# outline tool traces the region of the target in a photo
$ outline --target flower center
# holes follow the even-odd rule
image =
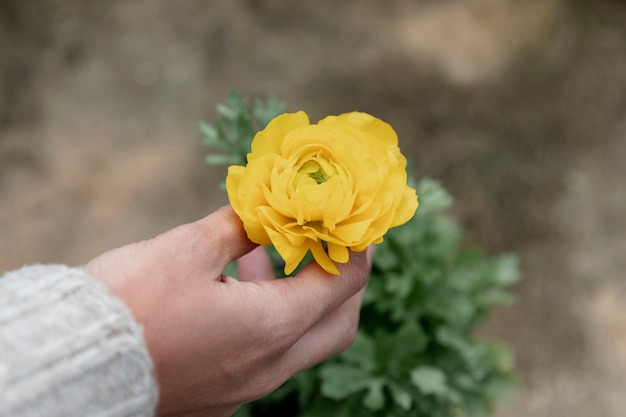
[[[320,184],[324,182],[328,179],[328,175],[321,169],[317,171],[312,173],[308,173],[309,177],[315,180],[317,184]]]
[[[296,184],[299,184],[302,180],[306,178],[310,178],[314,180],[318,185],[323,183],[332,177],[336,173],[336,169],[326,162],[325,164],[321,164],[316,160],[309,160],[302,165],[298,170],[296,177]],[[326,167],[322,166],[326,164]]]

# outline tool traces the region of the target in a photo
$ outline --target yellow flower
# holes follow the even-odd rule
[[[363,251],[371,244],[380,243],[389,228],[401,225],[411,219],[418,205],[416,191],[407,185],[406,158],[401,154],[396,133],[390,125],[366,113],[355,112],[327,117],[315,124],[310,124],[307,114],[301,111],[279,115],[254,137],[246,166],[229,166],[226,187],[231,205],[242,221],[249,239],[261,245],[273,245],[285,261],[285,274],[292,273],[309,250],[317,263],[329,273],[339,274],[334,262],[347,263],[350,251]]]

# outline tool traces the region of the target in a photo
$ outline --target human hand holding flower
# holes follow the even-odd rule
[[[390,125],[368,114],[355,112],[326,117],[317,124],[311,124],[305,112],[279,115],[254,137],[246,166],[230,166],[226,186],[232,207],[242,220],[248,236],[253,242],[263,245],[273,245],[285,261],[285,274],[293,272],[309,250],[320,266],[329,273],[339,274],[336,263],[347,263],[350,251],[362,252],[371,244],[380,243],[389,228],[401,225],[411,219],[418,205],[416,191],[407,186],[406,159],[399,150],[397,135]]]
[[[159,415],[210,416],[229,416],[242,404],[267,395],[296,373],[310,367],[347,348],[356,336],[361,302],[371,263],[371,253],[360,253],[340,268],[343,280],[335,280],[316,265],[309,265],[292,278],[277,280],[263,248],[258,248],[246,238],[240,221],[229,207],[224,207],[201,220],[177,227],[150,240],[132,244],[104,253],[84,266],[91,274],[100,279],[129,307],[137,321],[143,326],[145,338],[156,368],[156,376],[159,383]],[[234,259],[238,260],[240,281],[222,274],[224,267]]]

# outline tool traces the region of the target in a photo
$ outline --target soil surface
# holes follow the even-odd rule
[[[438,178],[457,200],[452,214],[468,229],[468,240],[492,253],[513,251],[521,256],[524,280],[514,288],[519,300],[515,306],[495,309],[480,333],[510,344],[515,354],[522,385],[517,397],[497,410],[496,417],[622,417],[626,411],[626,186],[626,4],[618,1],[504,0],[372,0],[293,2],[286,0],[251,0],[181,1],[151,0],[88,2],[76,0],[0,1],[0,271],[35,262],[83,263],[104,250],[155,235],[175,225],[200,218],[226,202],[226,195],[216,189],[225,171],[203,165],[204,148],[197,133],[197,122],[215,117],[214,106],[232,90],[254,97],[276,96],[288,102],[290,110],[305,109],[313,119],[350,110],[365,110],[391,123],[400,134],[401,146],[414,162],[420,175]]]

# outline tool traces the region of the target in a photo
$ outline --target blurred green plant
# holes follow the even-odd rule
[[[390,230],[378,246],[368,287],[364,298],[358,335],[351,348],[315,367],[296,375],[270,396],[242,407],[236,416],[247,417],[286,415],[305,417],[380,416],[452,417],[489,415],[496,404],[512,393],[516,384],[512,357],[507,346],[478,339],[474,334],[479,321],[486,317],[494,304],[510,304],[515,300],[508,288],[520,278],[518,258],[511,254],[488,256],[480,249],[462,249],[464,233],[460,225],[444,212],[453,204],[453,199],[436,180],[425,178],[411,185],[417,189],[420,205],[414,218],[405,225]],[[275,99],[252,103],[232,92],[227,102],[216,107],[218,117],[214,123],[202,122],[199,127],[205,143],[227,154],[209,154],[205,160],[210,164],[244,164],[255,132],[265,127],[272,118],[285,111],[285,104]],[[236,271],[231,264],[227,273],[235,275]],[[278,261],[274,266],[279,273],[282,266]]]
[[[226,103],[218,103],[215,108],[217,116],[214,122],[200,121],[199,128],[203,143],[208,146],[219,150],[223,153],[209,153],[205,158],[205,162],[210,165],[247,165],[246,155],[250,150],[250,145],[256,132],[262,129],[275,117],[285,111],[286,104],[273,97],[264,102],[258,99],[251,103],[248,97],[242,97],[232,91],[228,96]]]

